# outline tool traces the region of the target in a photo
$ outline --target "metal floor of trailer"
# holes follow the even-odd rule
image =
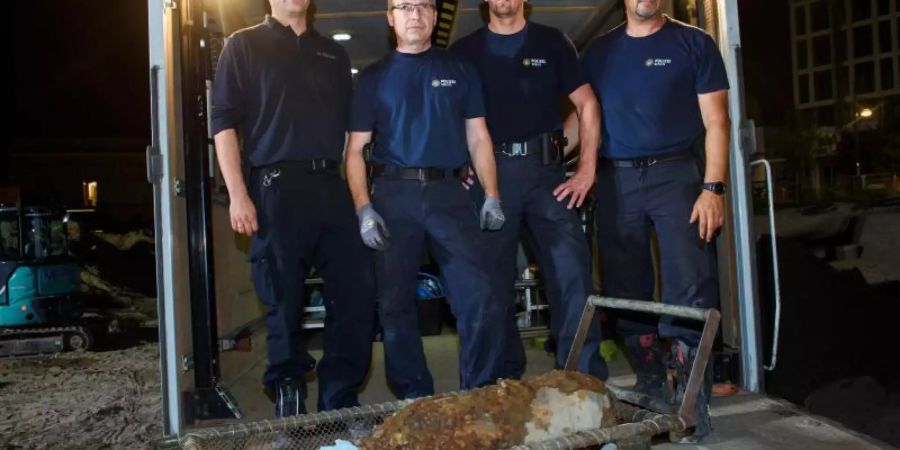
[[[724,449],[745,450],[768,449],[889,449],[893,447],[849,430],[834,422],[808,414],[788,402],[754,394],[745,393],[727,397],[714,398],[712,404],[714,433],[697,446],[669,444],[664,435],[655,440],[654,449]],[[424,338],[424,346],[437,393],[458,390],[458,341],[455,334],[446,333]],[[240,405],[247,421],[274,418],[274,406],[263,393],[260,381],[266,366],[265,359],[261,359],[236,380],[226,380],[227,386]],[[395,400],[387,387],[384,372],[383,346],[375,342],[369,381],[359,397],[363,404],[381,403]],[[537,374],[552,370],[554,361],[543,349],[533,345],[531,339],[525,340],[528,361],[527,374]],[[610,363],[610,384],[628,387],[634,383],[634,374],[620,352]],[[317,396],[317,386],[314,380],[309,386],[308,411],[315,411]],[[222,425],[223,421],[203,422],[200,426]],[[265,345],[264,336],[254,338],[254,343]],[[315,358],[321,357],[321,350],[310,350]]]

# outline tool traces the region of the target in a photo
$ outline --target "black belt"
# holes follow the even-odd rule
[[[298,170],[302,170],[310,172],[329,171],[337,170],[340,166],[340,162],[328,159],[313,159],[309,160],[298,160],[284,161],[267,165],[254,167],[254,170],[263,170],[270,169],[289,170],[293,169]]]
[[[543,151],[543,140],[542,135],[540,135],[528,141],[520,142],[503,142],[495,143],[494,151],[504,156],[511,157],[521,157],[539,154]]]
[[[389,165],[376,165],[373,170],[373,177],[384,177],[395,178],[405,180],[432,181],[461,178],[468,173],[468,166],[464,166],[456,169],[447,169],[426,167],[424,168],[404,167]]]
[[[671,161],[692,159],[694,158],[692,154],[684,152],[678,152],[676,153],[671,153],[655,156],[651,156],[628,159],[610,159],[604,158],[601,160],[601,164],[606,164],[618,168],[646,168],[651,167],[659,163]]]

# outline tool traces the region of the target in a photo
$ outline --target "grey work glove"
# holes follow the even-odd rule
[[[366,246],[378,251],[384,251],[389,245],[388,239],[390,235],[382,218],[374,209],[370,202],[357,210],[357,214],[359,221],[360,233],[362,240]]]
[[[505,216],[501,208],[501,203],[499,197],[486,197],[481,210],[480,219],[480,225],[483,230],[495,231],[500,229],[506,221]]]

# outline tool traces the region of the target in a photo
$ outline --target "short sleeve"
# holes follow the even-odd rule
[[[577,49],[568,37],[559,32],[558,46],[557,51],[559,63],[557,67],[560,92],[565,95],[569,95],[583,85],[589,82],[582,66],[579,62]]]
[[[365,132],[374,131],[376,122],[375,99],[375,79],[374,74],[368,71],[364,71],[360,76],[353,91],[351,104],[349,132]]]
[[[717,45],[711,37],[705,33],[700,32],[700,38],[696,40],[698,44],[695,48],[696,53],[695,58],[695,89],[698,94],[702,94],[729,89],[729,84],[727,74],[722,56]]]
[[[244,87],[246,81],[243,77],[241,51],[241,43],[237,35],[229,38],[217,62],[216,72],[212,87],[212,99],[211,128],[213,136],[226,129],[237,128],[245,114]]]
[[[483,87],[478,73],[473,64],[467,62],[463,63],[468,85],[468,90],[466,94],[465,107],[465,119],[471,119],[486,116],[486,111],[483,93]]]

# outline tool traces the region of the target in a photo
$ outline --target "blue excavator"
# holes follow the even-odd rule
[[[69,252],[66,225],[68,217],[66,210],[56,208],[5,206],[0,204],[0,358],[28,357],[53,355],[63,351],[90,349],[93,339],[88,327],[82,322],[83,308],[80,292],[80,267]]]

